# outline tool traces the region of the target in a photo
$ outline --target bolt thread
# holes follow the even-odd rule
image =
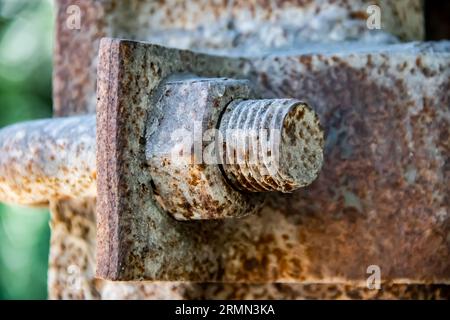
[[[222,161],[225,174],[230,182],[238,189],[251,192],[263,192],[272,191],[291,192],[303,186],[310,184],[317,176],[323,161],[323,133],[319,125],[318,117],[305,103],[292,99],[262,99],[260,100],[236,100],[229,104],[221,120],[219,128],[223,138]]]

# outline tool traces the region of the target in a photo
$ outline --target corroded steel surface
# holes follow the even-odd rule
[[[146,142],[145,150],[148,168],[152,179],[147,191],[154,194],[154,198],[164,211],[169,212],[176,220],[214,219],[243,216],[256,212],[264,202],[264,198],[258,195],[239,192],[230,185],[221,171],[214,142],[220,117],[226,106],[234,99],[251,97],[250,82],[241,80],[208,78],[187,78],[167,81],[149,103],[147,115]]]
[[[271,129],[272,137],[254,136],[269,146],[267,150],[255,150],[256,154],[264,152],[264,159],[254,162],[252,169],[259,170],[257,179],[262,183],[268,181],[276,185],[271,188],[254,190],[252,192],[271,191],[291,191],[307,184],[316,178],[322,162],[323,133],[319,127],[317,116],[306,105],[294,100],[285,99],[241,100],[252,96],[249,82],[243,80],[208,78],[185,78],[168,81],[150,103],[145,141],[147,166],[141,169],[150,171],[152,192],[163,210],[178,220],[213,219],[240,217],[254,213],[262,207],[265,197],[237,190],[249,185],[241,176],[248,179],[255,175],[243,171],[245,166],[235,159],[228,166],[220,157],[231,158],[239,147],[238,157],[243,151],[248,170],[249,152],[239,142],[250,135],[249,130],[243,132],[244,126],[234,128],[235,117],[256,121],[256,130]],[[26,122],[0,130],[0,200],[23,204],[46,204],[51,199],[96,197],[95,135],[96,129],[96,119],[93,115]],[[231,139],[219,139],[220,131],[216,128],[226,119],[227,125],[223,131],[225,136],[231,132],[239,135],[238,139],[231,135]],[[248,103],[252,106],[263,111],[258,117],[251,118],[246,107]],[[273,168],[268,168],[263,160],[271,159]],[[219,143],[224,145],[225,153],[221,155]],[[238,178],[231,186],[228,179]],[[238,108],[234,109],[232,101],[237,101]],[[225,172],[221,171],[221,165],[225,165]],[[271,144],[270,139],[278,141]],[[274,154],[280,154],[276,160]],[[231,108],[232,112],[224,112]]]
[[[370,265],[379,265],[383,281],[436,282],[448,283],[450,275],[448,207],[449,99],[450,47],[448,43],[413,44],[330,50],[326,53],[294,53],[253,58],[226,58],[170,49],[139,42],[105,39],[101,45],[98,96],[99,167],[98,220],[98,275],[109,279],[126,280],[138,279],[251,282],[286,281],[331,282],[363,282],[366,277],[366,268]],[[259,84],[259,90],[267,97],[305,98],[315,106],[326,132],[324,171],[308,190],[296,192],[289,196],[278,196],[258,214],[234,221],[190,223],[176,223],[157,209],[148,189],[152,177],[141,170],[145,163],[145,149],[139,142],[145,135],[145,116],[149,111],[148,101],[163,78],[181,71],[203,76],[246,77]]]
[[[95,116],[82,116],[77,117],[31,121],[9,126],[0,130],[0,201],[26,205],[40,205],[47,204],[50,199],[55,199],[69,197],[79,198],[96,196],[96,171],[95,156],[96,138]]]
[[[196,56],[191,53],[131,42],[103,38],[99,57],[97,123],[98,211],[98,236],[97,273],[100,277],[118,280],[129,280],[145,278],[157,280],[206,280],[214,278],[220,273],[220,262],[217,258],[223,248],[217,247],[213,248],[207,243],[213,243],[214,233],[222,222],[179,223],[157,208],[152,192],[150,172],[146,170],[145,139],[146,119],[151,107],[149,103],[156,91],[162,79],[176,73],[203,70],[202,76],[217,76],[221,70],[238,69],[239,60]],[[230,69],[228,62],[236,66]]]
[[[262,207],[265,198],[253,192],[278,191],[290,192],[311,183],[317,176],[323,160],[323,133],[319,126],[318,119],[313,111],[297,100],[281,99],[248,100],[253,94],[248,81],[216,78],[183,78],[166,81],[149,102],[146,132],[146,157],[151,177],[151,185],[155,200],[162,208],[178,220],[215,219],[231,217],[240,217],[254,213]],[[257,150],[250,151],[250,141]],[[264,183],[269,187],[261,188]]]
[[[230,182],[238,189],[251,192],[278,191],[288,193],[312,183],[318,176],[323,160],[323,135],[317,115],[307,104],[295,99],[261,99],[257,100],[237,100],[230,103],[220,121],[220,130],[224,138],[223,145],[223,168]]]
[[[95,94],[97,57],[100,37],[119,37],[138,40],[145,40],[172,47],[205,50],[229,50],[234,48],[259,53],[262,49],[291,48],[297,45],[308,44],[312,41],[333,42],[365,39],[369,42],[395,41],[390,34],[397,35],[402,41],[422,40],[424,32],[421,0],[371,1],[367,0],[341,0],[299,1],[295,0],[275,1],[219,1],[199,0],[187,2],[183,0],[156,1],[150,0],[104,0],[100,1],[86,0],[55,0],[57,5],[56,38],[54,60],[54,113],[59,116],[95,112],[96,99]],[[370,30],[366,28],[367,6],[375,3],[381,6],[382,30]],[[71,16],[67,12],[67,7],[77,5],[81,11],[80,29],[69,29],[67,22]]]
[[[49,292],[51,298],[121,298],[125,299],[148,298],[212,298],[216,297],[229,298],[335,298],[339,296],[354,298],[378,297],[383,298],[427,298],[448,297],[448,287],[401,285],[393,285],[381,291],[357,290],[353,287],[344,285],[315,285],[307,286],[298,284],[272,285],[203,285],[206,293],[192,294],[188,288],[194,284],[162,283],[115,283],[93,278],[94,263],[92,258],[78,260],[86,255],[95,256],[95,225],[92,201],[85,204],[67,203],[53,210],[53,229],[52,240],[50,265]],[[102,36],[118,36],[133,39],[152,39],[146,26],[154,21],[153,31],[166,22],[169,29],[172,25],[180,28],[196,22],[212,25],[214,21],[202,22],[209,19],[215,20],[217,15],[226,16],[220,3],[216,9],[202,5],[192,7],[183,5],[184,1],[166,3],[170,9],[156,10],[150,8],[149,3],[158,4],[153,1],[142,1],[142,7],[134,1],[57,0],[58,10],[54,87],[55,111],[57,115],[77,114],[95,111],[95,91],[97,55],[99,40]],[[388,1],[388,10],[383,10],[383,18],[389,32],[397,34],[404,40],[421,40],[423,33],[423,27],[420,0]],[[436,238],[436,229],[443,240],[448,232],[438,227],[420,225],[420,217],[412,219],[408,214],[397,218],[391,213],[390,223],[401,222],[405,219],[410,221],[408,228],[397,228],[398,232],[406,234],[408,239],[415,238],[419,240],[421,236]],[[331,224],[330,236],[342,245],[351,231],[345,232],[343,224],[355,227],[365,221],[369,232],[375,221],[377,228],[384,227],[376,211],[369,211],[369,215],[353,216],[351,223]],[[233,1],[233,12],[242,12],[244,20],[267,17],[273,19],[272,9],[267,9],[263,2]],[[330,219],[322,221],[312,201],[302,210],[306,216],[299,224],[308,225],[312,219],[316,234],[325,234],[325,230],[330,224]],[[78,4],[83,12],[81,30],[67,30],[65,22],[67,5]],[[187,33],[181,38],[159,36],[158,40],[165,44],[175,38],[174,46],[204,45],[198,37],[201,33],[191,33],[191,38]],[[346,23],[352,16],[360,26],[366,17],[365,9],[354,5],[358,3],[353,1],[349,3],[351,9],[340,21]],[[275,97],[270,92],[283,84],[270,78],[271,68],[258,76],[263,87],[272,86],[266,96]],[[81,267],[80,281],[89,293],[84,294],[75,287],[69,285],[78,279],[69,267],[73,261]],[[320,1],[274,2],[282,10],[291,11],[290,5],[306,5],[315,6]],[[389,244],[389,236],[382,247],[378,242],[370,243],[368,251],[385,250]],[[280,44],[286,43],[281,31],[278,36],[269,38]],[[313,236],[310,251],[319,246],[321,240]],[[73,219],[86,223],[71,229]],[[230,45],[228,42],[212,44],[219,49]],[[324,244],[324,251],[329,255],[337,250],[334,246],[330,250]],[[352,198],[347,196],[339,200],[341,213],[344,202]],[[389,196],[385,208],[389,209],[395,199]],[[67,235],[76,234],[73,241],[63,242]],[[296,63],[297,58],[290,61],[281,61],[279,65]],[[373,65],[376,74],[383,62]],[[73,212],[69,219],[61,219],[67,212]],[[409,67],[410,72],[417,71],[413,62]],[[343,216],[339,213],[330,216],[338,220]],[[357,67],[353,85],[357,82],[359,72]],[[297,84],[289,88],[289,94],[293,94]],[[314,85],[307,76],[305,79],[309,87]],[[293,197],[305,198],[304,191]],[[394,257],[398,269],[402,261]],[[345,261],[344,265],[355,264],[354,260]],[[346,96],[341,85],[339,96]],[[81,232],[85,224],[90,232]],[[445,214],[437,216],[445,217],[448,211],[448,199]],[[345,1],[332,1],[339,6]],[[339,183],[344,183],[348,176],[344,176]],[[299,235],[300,239],[307,240],[305,235]],[[436,247],[443,241],[437,238]],[[372,75],[367,71],[361,77]],[[345,38],[352,39],[351,32]],[[384,232],[379,239],[390,233]],[[88,261],[91,267],[84,268]],[[179,41],[187,39],[187,44]],[[417,257],[427,258],[416,253]],[[305,20],[314,22],[315,18]],[[279,71],[287,74],[289,70]],[[399,248],[400,257],[404,256]],[[278,31],[274,27],[272,34]],[[333,92],[333,85],[328,90]],[[444,139],[447,133],[443,130]],[[355,124],[354,128],[362,128]],[[430,262],[435,263],[437,257]],[[199,40],[193,41],[193,36]]]
[[[52,225],[52,233],[48,275],[49,281],[49,299],[56,299],[450,299],[450,286],[436,285],[416,285],[383,283],[380,290],[370,290],[366,288],[347,284],[245,284],[207,284],[171,282],[116,282],[103,280],[95,278],[96,235],[95,212],[95,199],[69,199],[51,203]]]

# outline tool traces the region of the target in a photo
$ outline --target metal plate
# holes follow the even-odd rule
[[[355,53],[332,50],[326,54],[298,53],[252,58],[225,58],[166,48],[145,43],[122,40],[103,39],[100,49],[98,83],[98,238],[97,273],[100,277],[116,280],[149,280],[247,282],[291,281],[302,282],[364,282],[368,265],[379,265],[383,281],[436,282],[447,283],[450,275],[449,170],[449,103],[450,43],[417,45],[411,44],[367,48]],[[153,200],[143,141],[146,119],[150,106],[148,102],[161,80],[179,71],[202,75],[253,79],[265,97],[290,97],[306,99],[318,112],[327,134],[324,169],[318,180],[309,188],[288,196],[275,195],[273,201],[260,214],[242,219],[213,222],[177,222],[156,208]]]

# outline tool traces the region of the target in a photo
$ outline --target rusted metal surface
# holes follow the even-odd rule
[[[98,83],[97,128],[98,202],[98,230],[97,275],[104,278],[116,280],[129,280],[146,278],[156,280],[205,280],[213,278],[219,271],[219,263],[217,256],[222,248],[211,248],[208,243],[212,238],[207,239],[209,234],[221,224],[220,222],[180,223],[160,211],[156,205],[151,186],[151,173],[142,169],[147,167],[145,149],[146,117],[150,112],[152,98],[163,78],[176,73],[193,71],[202,68],[206,71],[199,76],[217,76],[222,69],[228,69],[227,62],[220,58],[207,61],[188,52],[183,52],[127,41],[103,39],[100,49]],[[205,231],[198,229],[200,225],[206,227]],[[192,70],[184,69],[189,65],[193,65]],[[192,235],[198,240],[189,241]],[[129,96],[130,88],[133,92],[133,97]],[[131,263],[137,268],[130,269]],[[234,59],[229,63],[237,63]]]
[[[95,221],[92,200],[84,204],[62,201],[62,205],[58,207],[53,206],[53,230],[61,230],[52,234],[52,240],[50,264],[49,291],[51,298],[112,298],[125,299],[162,298],[166,297],[177,298],[287,298],[291,299],[312,298],[335,298],[339,296],[347,296],[351,298],[367,298],[371,297],[388,298],[448,298],[448,287],[409,285],[392,285],[380,291],[371,291],[359,289],[346,285],[320,285],[282,284],[252,285],[248,284],[222,285],[203,284],[204,292],[190,290],[196,284],[188,283],[128,283],[112,282],[93,278],[93,259],[80,259],[85,253],[95,257]],[[134,1],[57,0],[58,11],[54,85],[55,113],[59,115],[77,114],[95,111],[95,92],[97,55],[99,40],[102,36],[113,36],[152,41],[149,30],[158,30],[161,26],[169,28],[173,26],[180,29],[198,23],[213,27],[218,15],[227,18],[223,5],[212,2],[195,2],[194,6],[185,6],[185,1],[163,2],[143,1],[139,3]],[[344,201],[338,196],[338,207],[333,207],[328,201],[325,207],[327,213],[322,221],[312,200],[305,204],[306,192],[297,192],[293,197],[298,199],[295,210],[302,210],[303,214],[293,213],[293,219],[299,223],[293,232],[304,230],[308,225],[314,227],[310,235],[301,232],[297,235],[304,243],[312,234],[311,243],[307,248],[309,252],[322,251],[319,247],[323,241],[324,256],[333,257],[337,251],[335,246],[329,246],[330,241],[338,242],[341,247],[347,240],[350,248],[360,247],[351,236],[352,230],[368,229],[369,238],[374,237],[373,230],[385,227],[389,221],[390,227],[379,235],[379,240],[385,239],[384,244],[377,241],[364,240],[369,252],[385,251],[389,246],[391,232],[405,234],[406,238],[399,242],[398,254],[389,255],[395,270],[401,268],[406,255],[413,255],[436,266],[438,260],[444,261],[448,260],[445,254],[440,258],[441,249],[436,249],[435,254],[422,255],[424,242],[436,242],[435,248],[442,248],[442,242],[448,232],[444,227],[449,204],[442,219],[435,219],[436,226],[428,218],[424,224],[419,216],[413,217],[404,213],[397,217],[393,214],[400,203],[393,207],[394,195],[378,200],[386,202],[379,217],[376,210],[369,211],[365,210],[362,215],[350,215],[350,221],[346,218],[341,222]],[[423,30],[421,0],[387,1],[387,10],[383,9],[383,21],[386,25],[385,31],[399,35],[402,40],[422,40]],[[317,5],[325,6],[326,2],[317,1],[295,2],[274,2],[279,10],[274,10],[258,2],[234,1],[231,6],[234,13],[241,14],[245,22],[259,17],[274,20],[275,11],[293,12],[291,6],[303,7],[309,4],[312,15]],[[204,46],[205,40],[199,39],[193,42],[192,37],[206,34],[197,32],[174,37],[156,35],[161,44],[169,44],[171,39],[178,39],[170,45],[187,47],[198,43]],[[66,7],[73,4],[79,5],[83,14],[81,30],[70,30],[66,28]],[[359,25],[363,24],[366,18],[365,7],[360,6],[358,1],[345,1],[350,3],[347,16],[337,22],[344,23],[352,19],[360,20]],[[267,73],[260,73],[259,78],[262,87],[272,87],[266,94],[270,99],[276,95],[271,93],[282,86],[281,80],[276,82],[270,75],[274,69],[268,68]],[[351,90],[353,94],[362,88],[358,85],[359,77],[363,78],[372,75],[368,70],[360,74],[357,67],[342,71],[341,76],[354,73]],[[331,77],[339,85],[341,79],[336,77],[336,62],[331,60],[334,70],[327,74],[323,69],[315,70],[324,74],[322,78]],[[79,232],[79,228],[71,228],[73,218],[85,221],[81,226],[89,226],[91,232]],[[338,87],[340,92],[333,104],[338,109],[340,99],[347,103],[349,98],[341,99],[346,96],[343,85]],[[90,293],[84,294],[76,287],[69,285],[79,278]],[[73,278],[73,270],[68,268],[73,260],[81,269],[80,277]],[[289,46],[281,32],[270,40]],[[376,64],[368,63],[368,69],[373,68],[373,73],[377,74],[383,62],[379,60]],[[342,176],[340,184],[354,184],[355,179],[348,181],[352,174]],[[83,236],[74,238],[71,245],[63,242],[66,237],[74,233]],[[207,40],[210,44],[219,49],[231,44]],[[278,61],[277,67],[284,64],[296,64],[297,58]],[[342,257],[345,266],[352,265],[357,267],[358,258],[347,261]],[[355,123],[351,128],[339,131],[341,135],[361,127]],[[415,73],[420,68],[414,67],[414,62],[405,69]],[[298,83],[288,87],[288,94],[296,95],[294,91]],[[65,216],[66,212],[73,212],[70,219],[57,219],[58,216]],[[309,86],[314,86],[307,75],[301,79]],[[337,146],[335,141],[331,146],[331,150],[343,150],[343,146]],[[411,273],[419,267],[415,264],[407,267]],[[385,94],[374,103],[383,105]],[[328,227],[330,239],[322,241]],[[427,209],[425,217],[433,218],[432,211]],[[344,1],[333,1],[338,6],[345,5]],[[363,114],[364,103],[356,114]],[[389,102],[385,109],[394,106],[395,102]],[[390,218],[385,225],[381,220],[386,217]],[[352,32],[343,38],[352,39]],[[333,85],[329,85],[328,92],[333,92]],[[418,198],[427,189],[415,194]],[[330,145],[328,141],[326,154],[330,152]],[[384,170],[378,175],[387,174],[391,173]],[[287,74],[289,70],[275,70]],[[414,254],[405,254],[410,250],[415,250]],[[276,34],[276,28],[272,28],[271,34]],[[379,94],[384,90],[376,90],[374,94]],[[91,263],[89,268],[84,268],[87,262]],[[404,193],[402,188],[395,196]],[[412,245],[405,247],[408,239]],[[392,214],[385,214],[391,207]],[[327,174],[332,166],[326,166]],[[311,37],[315,34],[316,30],[312,29]],[[357,101],[361,98],[355,97],[351,101]],[[304,19],[312,23],[315,19]],[[440,102],[449,101],[441,97]],[[290,205],[286,211],[294,210]],[[419,123],[419,127],[425,128],[425,125]],[[353,198],[346,195],[344,200]],[[421,82],[418,90],[426,82]],[[359,171],[356,167],[351,173]],[[351,214],[355,211],[344,210]],[[423,117],[423,111],[417,114]],[[394,228],[395,222],[400,227]],[[350,230],[343,230],[348,225]],[[399,96],[403,91],[397,90]],[[426,167],[424,159],[422,167]],[[361,238],[361,230],[357,238]],[[356,250],[348,250],[349,254]],[[447,136],[444,129],[443,137]],[[187,43],[179,41],[186,39]],[[304,214],[306,218],[299,219]],[[195,25],[191,29],[199,28]],[[428,182],[422,181],[422,185]]]
[[[154,198],[160,206],[178,220],[207,219],[215,219],[229,217],[238,217],[253,213],[260,209],[264,201],[263,197],[236,191],[227,181],[220,169],[220,163],[216,149],[210,140],[215,140],[216,130],[220,117],[227,105],[236,98],[247,98],[252,94],[248,81],[210,78],[190,78],[192,79],[172,80],[168,81],[150,101],[150,105],[146,108],[148,112],[143,111],[147,118],[145,153],[151,178],[151,185],[147,186],[147,191],[154,194]]]
[[[105,40],[101,48],[99,76],[99,175],[98,226],[99,230],[98,275],[109,279],[126,280],[136,279],[250,282],[273,281],[356,282],[365,280],[367,265],[380,265],[385,281],[434,282],[448,282],[450,270],[449,257],[448,192],[446,163],[448,155],[448,102],[449,44],[401,45],[371,48],[369,52],[285,55],[246,59],[222,58],[164,48],[144,43],[119,40]],[[138,142],[145,132],[145,116],[149,111],[146,99],[153,94],[162,78],[182,71],[204,76],[210,75],[252,77],[259,80],[261,92],[268,96],[306,97],[317,109],[327,134],[324,171],[306,192],[300,191],[285,197],[278,196],[258,214],[238,221],[181,224],[169,219],[158,211],[142,185],[149,186],[151,177],[138,170],[145,162],[144,149]],[[352,256],[353,264],[346,262]],[[108,179],[111,175],[119,180]]]
[[[339,0],[299,1],[295,0],[273,1],[223,1],[219,2],[204,0],[192,1],[188,4],[179,0],[155,3],[151,1],[136,1],[129,5],[124,4],[116,10],[123,16],[115,16],[122,24],[122,29],[129,31],[134,27],[140,39],[155,40],[161,39],[158,33],[171,31],[173,36],[177,36],[176,31],[192,31],[191,36],[181,42],[181,46],[193,48],[200,45],[204,48],[227,48],[240,47],[243,43],[267,48],[280,47],[298,42],[302,43],[314,41],[330,42],[375,37],[379,32],[371,32],[366,28],[367,10],[368,5],[378,5],[383,12],[383,32],[397,35],[406,40],[420,40],[423,36],[423,26],[422,5],[420,1],[413,0],[389,1]],[[124,17],[130,17],[139,12],[138,18],[125,20]],[[162,39],[168,46],[170,38]]]
[[[218,1],[199,0],[186,2],[182,0],[157,1],[149,0],[104,0],[100,1],[84,0],[55,0],[57,5],[56,38],[54,60],[54,105],[55,115],[60,116],[95,112],[96,100],[96,71],[99,42],[102,37],[115,37],[149,41],[172,47],[194,49],[206,51],[239,49],[255,53],[276,48],[292,48],[297,45],[303,47],[313,41],[318,41],[323,43],[366,39],[368,43],[396,40],[390,34],[396,35],[403,41],[422,40],[424,32],[422,0],[373,1],[359,0],[283,1]],[[382,30],[370,30],[366,28],[367,7],[374,4],[381,6]],[[81,12],[80,29],[69,29],[67,22],[70,16],[67,12],[68,6],[78,6]]]
[[[95,197],[96,193],[95,135],[96,129],[94,116],[82,116],[49,120],[40,120],[21,123],[4,128],[0,130],[0,201],[17,204],[30,205],[40,205],[47,204],[52,199],[70,197],[74,198]]]
[[[449,286],[439,285],[418,285],[396,284],[389,283],[383,284],[381,290],[371,290],[363,287],[341,284],[295,284],[280,283],[276,284],[206,284],[202,285],[202,296],[194,296],[194,298],[207,299],[230,299],[234,300],[257,299],[272,299],[301,300],[305,299],[340,300],[366,300],[412,299],[427,300],[431,299],[446,300],[450,298],[450,290]],[[190,291],[186,297],[191,298]]]
[[[101,297],[98,287],[102,282],[95,279],[95,255],[96,241],[95,208],[96,198],[89,198],[77,199],[69,198],[67,199],[54,199],[50,201],[51,226],[51,237],[49,259],[48,282],[48,289],[49,299],[97,299]]]
[[[168,81],[150,103],[145,141],[147,166],[141,169],[150,171],[152,190],[156,200],[164,210],[178,220],[215,219],[230,217],[240,217],[254,213],[263,206],[265,198],[251,193],[238,191],[233,187],[248,191],[250,179],[257,183],[271,183],[275,185],[262,189],[251,189],[252,192],[273,191],[278,190],[288,192],[310,183],[317,175],[322,162],[323,135],[314,112],[298,101],[285,99],[243,100],[252,96],[249,82],[242,80],[207,78],[185,78]],[[5,155],[0,158],[0,200],[28,205],[48,203],[49,199],[96,197],[95,135],[96,129],[96,116],[82,116],[27,122],[0,130],[0,151]],[[264,154],[260,160],[250,154],[243,140],[254,142],[256,148],[255,155]],[[244,127],[238,119],[255,121],[255,127]],[[223,135],[217,128],[226,118],[226,126],[222,129]],[[258,116],[250,115],[257,109],[263,110]],[[237,154],[244,162],[230,158]],[[258,175],[250,173],[250,163]],[[252,138],[250,128],[256,133]],[[262,136],[267,131],[271,136]],[[220,170],[223,164],[225,171]],[[228,183],[232,179],[233,186]]]
[[[96,235],[95,212],[95,199],[69,199],[52,202],[50,207],[52,216],[52,231],[51,248],[49,262],[49,299],[56,299],[450,299],[450,286],[436,285],[416,285],[383,283],[380,290],[370,290],[364,287],[341,284],[289,284],[285,283],[271,284],[233,284],[178,282],[117,282],[102,280],[95,277]]]
[[[261,100],[240,100],[249,98],[253,95],[248,81],[228,79],[184,78],[165,82],[152,99],[148,108],[146,133],[146,157],[151,177],[154,197],[162,209],[178,220],[213,219],[244,216],[256,212],[263,204],[265,198],[253,192],[278,191],[290,192],[310,183],[316,178],[322,163],[323,133],[320,129],[317,117],[314,112],[296,100],[281,99]],[[254,150],[250,151],[249,142],[253,142]],[[252,192],[241,192],[235,189]]]
[[[55,116],[79,115],[89,113],[95,113],[96,68],[99,42],[101,37],[113,34],[113,30],[107,22],[107,17],[113,8],[105,1],[79,0],[55,0],[56,6],[56,36],[54,49],[53,88],[53,103]],[[69,29],[67,22],[70,16],[66,10],[73,5],[77,5],[81,12],[80,29]]]
[[[98,275],[107,279],[126,280],[138,279],[248,282],[274,281],[347,282],[357,283],[365,280],[367,265],[379,265],[384,281],[395,281],[447,283],[450,275],[447,168],[449,116],[448,111],[449,43],[395,45],[343,51],[264,56],[259,58],[226,58],[168,49],[144,43],[107,39],[101,45],[99,76],[99,136]],[[166,217],[154,206],[154,200],[141,185],[150,186],[151,175],[142,175],[140,168],[145,162],[145,151],[139,141],[145,134],[145,116],[149,111],[147,102],[165,76],[180,72],[188,72],[203,76],[247,77],[259,83],[261,92],[268,97],[304,98],[316,107],[327,134],[324,171],[308,190],[295,192],[292,196],[277,196],[259,214],[235,221],[180,224]]]
[[[303,102],[293,99],[261,99],[257,100],[239,100],[231,102],[227,107],[220,121],[220,131],[223,138],[223,165],[225,174],[233,185],[238,189],[250,192],[279,191],[288,193],[310,184],[316,179],[322,165],[323,157],[323,135],[317,115]]]
[[[384,278],[403,279],[412,282],[426,281],[448,283],[450,272],[449,175],[450,81],[450,47],[447,43],[412,44],[387,48],[366,48],[359,52],[338,52],[334,54],[319,54],[313,53],[298,57],[267,57],[254,63],[255,68],[260,71],[258,78],[268,96],[301,96],[315,106],[326,131],[325,163],[318,180],[306,191],[298,191],[293,198],[274,199],[273,208],[282,214],[280,218],[295,224],[299,241],[305,244],[308,260],[310,269],[317,279],[340,275],[348,279],[362,278],[361,265],[372,264],[380,266]]]

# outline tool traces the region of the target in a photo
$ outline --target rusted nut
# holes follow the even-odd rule
[[[224,79],[205,79],[193,78],[166,82],[153,105],[147,129],[147,149],[146,153],[154,185],[153,190],[156,200],[163,209],[179,220],[204,219],[216,219],[230,217],[240,217],[255,212],[264,203],[264,196],[255,192],[275,191],[290,192],[300,187],[310,184],[317,176],[323,162],[323,135],[317,116],[305,103],[291,99],[253,100],[248,81]]]
[[[207,219],[216,219],[230,217],[238,217],[253,213],[259,209],[264,202],[264,197],[257,194],[243,193],[231,186],[225,178],[219,165],[220,161],[217,157],[215,139],[220,116],[228,104],[235,99],[248,99],[253,97],[247,80],[215,79],[192,78],[167,81],[162,87],[150,112],[146,136],[146,153],[153,182],[153,190],[155,199],[160,206],[178,220]]]
[[[11,203],[27,205],[36,205],[47,204],[50,199],[67,197],[78,198],[96,196],[95,129],[95,116],[76,117],[42,120],[26,122],[6,127],[0,130],[0,201]]]
[[[259,100],[250,100],[234,101],[228,106],[220,124],[220,130],[224,139],[224,149],[225,161],[223,167],[228,178],[235,187],[241,190],[253,192],[275,191],[290,192],[307,185],[316,179],[323,162],[323,147],[324,139],[317,115],[309,107],[306,103],[292,99],[261,99]]]

